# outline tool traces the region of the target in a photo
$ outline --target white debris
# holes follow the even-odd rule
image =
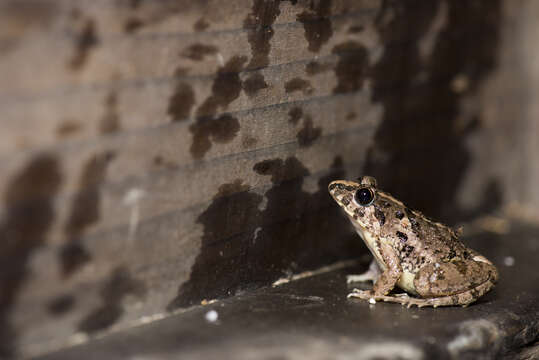
[[[503,259],[504,266],[510,267],[514,265],[515,264],[515,260],[514,257],[510,256],[508,256]]]
[[[216,55],[217,62],[221,68],[222,67],[224,66],[224,60],[223,56],[219,51]]]
[[[138,225],[140,216],[139,203],[142,198],[147,194],[143,189],[135,188],[130,188],[126,193],[123,198],[123,204],[131,209],[129,222],[128,239],[129,243],[133,239],[137,230]]]
[[[370,304],[376,304],[376,300],[374,298],[370,298],[369,301]]]
[[[205,314],[205,318],[207,322],[213,323],[217,321],[218,319],[218,312],[214,310],[210,310]]]

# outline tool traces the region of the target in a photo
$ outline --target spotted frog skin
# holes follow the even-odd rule
[[[473,302],[493,288],[498,279],[498,273],[496,267],[482,255],[468,248],[458,240],[458,233],[444,225],[430,220],[419,212],[409,209],[400,201],[388,194],[376,188],[376,179],[365,175],[357,182],[341,180],[332,182],[328,188],[333,199],[342,207],[358,233],[370,250],[381,272],[375,281],[372,290],[355,290],[348,296],[371,301],[382,301],[400,303],[409,307],[415,305],[419,307],[428,306],[436,307],[457,305],[466,306]],[[389,295],[396,285],[414,297],[403,294]],[[350,275],[349,280],[364,280],[369,277],[365,275]]]

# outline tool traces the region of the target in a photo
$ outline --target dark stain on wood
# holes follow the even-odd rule
[[[354,25],[356,26],[351,26],[348,31],[348,33],[353,34],[362,32],[364,30],[364,26],[362,25]]]
[[[77,36],[74,46],[74,53],[70,60],[68,64],[72,70],[80,70],[85,64],[87,60],[91,50],[96,47],[99,43],[99,41],[95,27],[95,23],[93,19],[88,19],[84,24],[80,32]]]
[[[227,143],[233,140],[236,136],[240,128],[239,121],[234,117],[226,113],[216,118],[210,117],[204,117],[198,118],[196,122],[189,127],[190,132],[193,134],[193,141],[190,150],[194,158],[201,159],[212,146],[212,141],[216,143]]]
[[[105,108],[105,112],[99,123],[99,132],[102,134],[108,134],[116,132],[120,130],[120,117],[117,110],[117,105],[118,101],[116,92],[112,91],[107,95],[104,104]]]
[[[310,194],[302,189],[304,178],[310,173],[296,157],[268,159],[254,165],[253,171],[262,176],[271,176],[272,187],[265,193],[267,204],[264,210],[259,209],[264,197],[251,191],[251,187],[239,180],[221,186],[209,207],[196,219],[204,228],[200,253],[197,257],[188,281],[180,286],[177,295],[168,306],[168,311],[200,303],[202,299],[220,298],[232,295],[238,291],[266,285],[282,276],[283,272],[299,271],[347,257],[355,256],[363,246],[351,229],[346,218],[342,216],[327,193],[327,186],[331,180],[345,177],[342,167],[342,160],[337,157],[327,174],[319,179],[317,192]],[[329,242],[329,238],[339,240]]]
[[[297,133],[297,138],[298,142],[301,147],[307,147],[312,145],[315,140],[319,138],[322,132],[322,129],[318,127],[314,127],[312,117],[306,114],[304,117],[302,129]]]
[[[195,61],[199,61],[203,60],[205,56],[216,54],[218,50],[218,48],[212,45],[208,45],[197,43],[189,46],[182,52],[182,56]]]
[[[0,2],[0,21],[3,25],[2,34],[2,38],[0,42],[0,55],[6,54],[12,51],[25,41],[25,36],[29,31],[42,32],[50,31],[51,26],[56,18],[63,12],[59,10],[59,4],[55,2],[41,1],[28,1],[24,2],[13,0],[11,1],[4,1]]]
[[[236,55],[231,58],[223,67],[219,69],[212,86],[212,93],[197,110],[197,116],[201,116],[214,115],[218,109],[226,109],[230,103],[239,97],[242,89],[242,83],[240,79],[239,74],[247,60],[246,56],[240,56]]]
[[[257,138],[250,136],[246,136],[242,138],[242,147],[245,149],[249,149],[253,147],[257,144],[258,140]]]
[[[160,155],[155,155],[152,161],[153,165],[160,167],[163,167],[169,169],[176,169],[178,168],[178,164],[172,160],[166,159],[164,157]]]
[[[3,195],[5,215],[0,227],[0,358],[8,358],[15,356],[17,335],[11,323],[10,316],[22,286],[29,273],[28,262],[34,250],[45,244],[47,233],[54,219],[54,212],[53,201],[60,189],[63,177],[60,171],[60,165],[55,157],[49,154],[44,154],[36,157],[19,173],[10,180]]]
[[[56,133],[59,138],[65,138],[71,136],[75,134],[81,130],[82,126],[80,123],[73,119],[67,119],[61,122],[56,129]]]
[[[204,31],[209,28],[210,24],[203,18],[197,20],[193,26],[194,31],[196,32],[200,32]]]
[[[248,77],[247,79],[243,81],[243,89],[248,96],[251,97],[255,96],[259,91],[268,87],[268,85],[265,81],[264,77],[261,73],[257,72]]]
[[[195,95],[191,85],[179,80],[176,84],[173,94],[170,98],[168,104],[167,113],[171,116],[171,120],[174,122],[182,121],[188,119],[190,115],[195,102]]]
[[[310,94],[314,91],[310,83],[310,81],[302,79],[303,78],[296,77],[286,82],[284,86],[285,88],[286,93],[292,93],[296,91],[301,91],[306,95]]]
[[[465,220],[457,199],[457,194],[471,159],[466,143],[477,126],[459,127],[457,123],[462,120],[461,97],[477,92],[497,65],[503,6],[500,0],[461,3],[435,1],[413,4],[409,2],[386,2],[375,23],[375,29],[380,35],[380,42],[386,45],[383,55],[368,73],[372,80],[372,102],[381,104],[384,109],[382,121],[378,128],[363,172],[385,180],[384,187],[388,192],[396,194],[407,204],[449,224]],[[441,6],[447,6],[447,18],[436,37],[436,41],[428,58],[423,57],[418,44],[432,29],[432,21],[439,14]],[[457,75],[465,75],[469,83],[467,92],[463,94],[452,90],[451,83]],[[480,110],[466,116],[477,120],[470,123],[480,124]],[[416,79],[422,75],[426,80],[419,85]],[[392,46],[403,41],[412,46]],[[384,162],[377,154],[384,153]],[[412,15],[416,20],[410,23]]]
[[[124,312],[122,302],[127,295],[132,295],[138,298],[142,298],[146,295],[147,291],[145,284],[141,281],[133,278],[127,268],[120,266],[113,270],[109,278],[103,286],[100,292],[102,303],[103,304],[94,310],[81,320],[77,327],[79,331],[91,334],[109,327],[120,319]]]
[[[64,231],[68,242],[63,247],[59,253],[62,273],[64,277],[70,276],[84,264],[91,260],[91,256],[82,243],[82,237],[87,228],[99,220],[100,200],[100,187],[105,180],[106,170],[111,161],[115,155],[111,152],[105,152],[91,157],[84,166],[79,181],[79,191],[75,196],[71,205],[71,213],[65,226]]]
[[[52,300],[47,306],[48,312],[54,316],[60,316],[65,314],[73,309],[75,305],[75,297],[70,294],[65,294],[57,297]]]
[[[144,23],[141,19],[134,17],[130,17],[132,18],[128,18],[124,24],[124,30],[127,34],[131,34],[136,32],[142,28],[145,24]]]
[[[305,70],[307,74],[307,75],[311,76],[315,75],[331,70],[333,67],[333,65],[329,63],[321,63],[317,61],[312,61],[305,65]]]
[[[311,2],[309,9],[297,15],[297,20],[303,24],[305,33],[305,37],[309,44],[308,49],[312,52],[317,53],[324,44],[330,39],[333,34],[332,24],[330,18],[331,14],[332,0]]]
[[[296,125],[298,124],[300,120],[303,115],[303,111],[301,107],[297,106],[295,106],[288,112],[289,118],[288,122],[291,124]]]
[[[211,147],[213,142],[220,143],[226,143],[231,141],[237,134],[240,128],[239,121],[234,117],[226,113],[219,116],[215,117],[216,112],[220,109],[226,109],[230,103],[239,97],[243,87],[239,74],[247,60],[245,56],[233,56],[218,72],[212,86],[212,93],[197,110],[197,116],[196,121],[188,128],[193,135],[193,141],[190,149],[192,156],[196,159],[202,158]]]
[[[248,30],[248,41],[250,45],[252,58],[247,66],[249,68],[261,68],[269,65],[269,55],[271,47],[270,41],[274,34],[272,26],[275,21],[280,14],[280,1],[253,0],[252,10],[244,21],[244,28]]]
[[[364,46],[357,42],[353,41],[347,41],[347,42],[337,45],[333,48],[332,52],[340,57],[335,68],[335,73],[338,82],[333,91],[335,94],[355,92],[361,89],[367,72],[368,62],[368,53]]]

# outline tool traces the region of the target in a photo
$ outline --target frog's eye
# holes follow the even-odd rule
[[[368,206],[372,204],[375,196],[373,190],[369,188],[365,187],[357,190],[355,194],[354,193],[354,198],[356,203],[362,206]]]

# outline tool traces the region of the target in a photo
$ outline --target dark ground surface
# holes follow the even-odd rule
[[[496,288],[467,309],[462,307],[409,309],[396,304],[378,303],[374,305],[359,300],[347,300],[346,274],[360,272],[366,267],[340,270],[288,283],[274,288],[266,288],[236,296],[205,306],[197,306],[185,312],[153,323],[111,334],[99,339],[45,356],[39,359],[270,359],[478,359],[539,359],[539,228],[513,223],[509,232],[502,235],[484,232],[464,239],[467,244],[484,254],[498,266],[502,278]],[[218,320],[212,323],[206,320],[205,315],[212,310],[218,312]],[[511,266],[509,257],[515,260]]]

